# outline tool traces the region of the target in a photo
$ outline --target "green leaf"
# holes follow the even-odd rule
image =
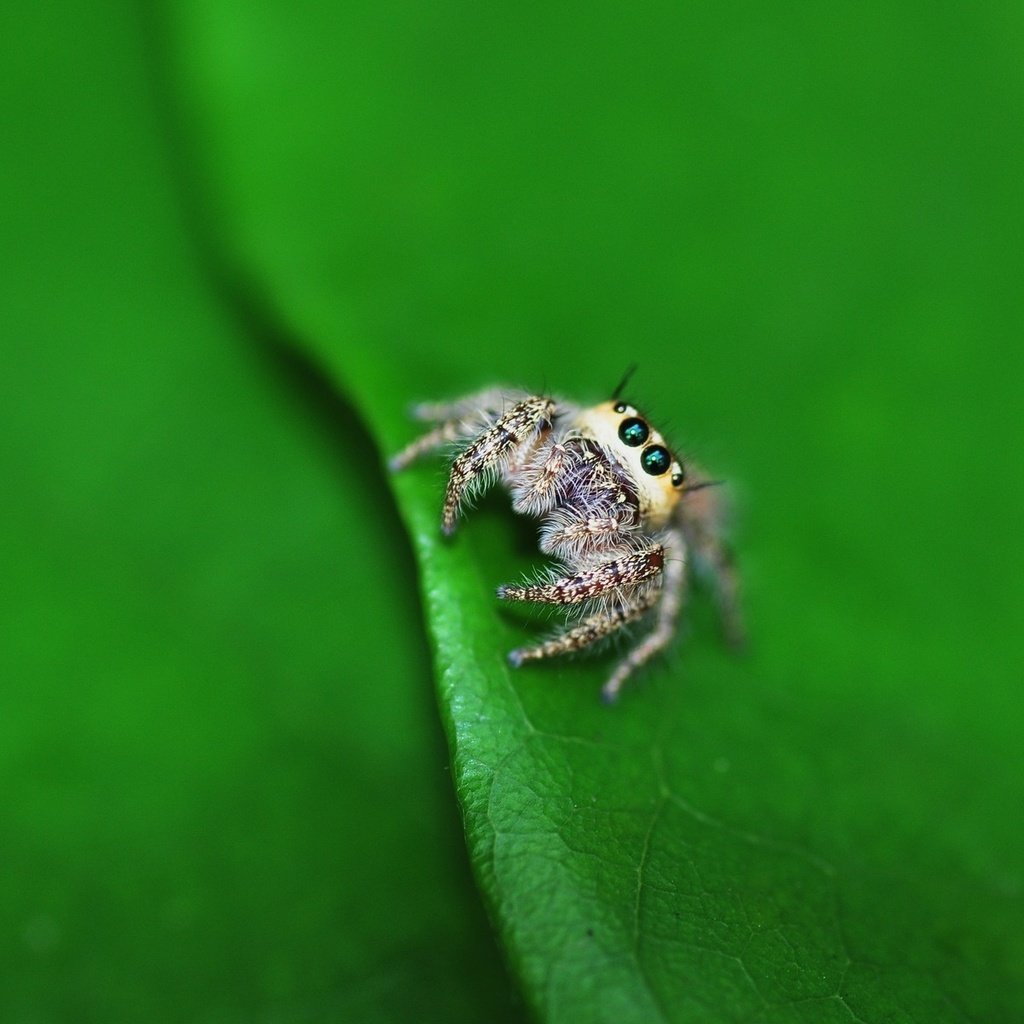
[[[7,1021],[468,1021],[516,1019],[500,962],[471,884],[432,698],[410,559],[362,427],[265,329],[245,330],[210,282],[183,220],[167,137],[154,102],[149,51],[135,5],[74,3],[59,8],[5,6],[0,34],[13,45],[3,67],[5,155],[0,170],[6,255],[0,298],[5,320],[0,396],[0,678],[4,683],[0,727],[0,1019]]]
[[[945,1022],[1016,1019],[1024,1010],[1021,639],[1021,476],[1007,471],[1007,438],[1019,439],[1018,317],[1021,139],[1013,130],[1022,95],[1015,46],[996,4],[943,13],[872,3],[855,11],[553,6],[541,8],[432,4],[263,5],[256,11],[207,2],[176,9],[177,63],[220,245],[319,365],[355,399],[385,456],[414,435],[404,407],[502,381],[598,401],[635,360],[634,393],[689,451],[736,480],[746,513],[740,536],[754,651],[743,661],[723,652],[704,596],[688,611],[688,641],[609,710],[597,702],[608,659],[510,671],[503,654],[545,625],[503,614],[493,589],[538,561],[531,528],[496,498],[485,502],[449,545],[436,529],[443,468],[419,466],[393,483],[420,562],[441,701],[475,875],[529,1002],[544,1021]]]

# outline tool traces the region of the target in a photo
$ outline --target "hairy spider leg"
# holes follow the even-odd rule
[[[658,544],[613,559],[574,575],[562,577],[547,583],[530,585],[501,585],[496,592],[500,599],[564,605],[570,605],[601,597],[610,592],[637,585],[658,576],[663,570],[664,552],[662,545]]]
[[[466,419],[476,414],[483,413],[498,419],[515,403],[529,396],[523,389],[492,387],[448,402],[438,403],[420,402],[412,408],[412,417],[422,422],[433,422]]]
[[[564,443],[548,442],[539,453],[540,461],[530,465],[534,452],[524,451],[522,458],[513,457],[506,472],[512,497],[513,508],[517,513],[533,516],[539,516],[550,509],[555,504],[563,474],[570,459],[570,454]]]
[[[567,561],[576,560],[584,551],[601,549],[611,551],[629,543],[628,538],[635,536],[633,515],[620,510],[617,514],[600,514],[568,519],[553,517],[542,527],[539,545],[541,551]],[[598,512],[608,512],[607,508],[599,506]]]
[[[437,426],[414,440],[389,460],[389,468],[394,472],[400,471],[422,456],[456,441],[477,435],[485,424],[496,421],[502,416],[510,401],[510,393],[507,389],[492,388],[446,403],[420,403],[411,410],[414,418],[423,422],[438,422]],[[512,397],[517,400],[524,396],[526,392],[513,392]]]
[[[513,454],[517,448],[543,430],[550,428],[555,413],[555,403],[549,398],[531,396],[515,404],[510,410],[472,442],[453,462],[442,508],[442,531],[447,537],[453,533],[462,504],[470,488],[491,470],[500,468]]]
[[[423,455],[442,447],[466,435],[463,421],[455,419],[443,423],[413,441],[389,460],[388,465],[391,472],[397,472],[405,468]]]
[[[689,549],[692,553],[694,569],[710,578],[713,589],[722,631],[727,643],[735,649],[744,646],[746,636],[739,596],[739,576],[730,547],[722,535],[722,509],[716,501],[685,501],[681,510],[680,521]]]
[[[622,687],[633,672],[668,645],[676,631],[676,626],[683,599],[687,565],[685,540],[679,528],[666,532],[664,547],[664,576],[654,629],[621,661],[602,689],[602,697],[607,704],[616,700]]]
[[[538,660],[577,651],[594,643],[641,617],[659,600],[660,592],[656,589],[651,589],[639,595],[636,601],[623,603],[590,616],[569,629],[536,646],[519,648],[509,652],[508,661],[514,668],[526,661]]]

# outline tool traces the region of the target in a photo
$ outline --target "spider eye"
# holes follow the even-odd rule
[[[677,473],[673,474],[671,482],[674,487],[679,487],[683,484],[685,477],[684,473],[681,468]]]
[[[641,465],[645,472],[651,475],[656,476],[663,474],[670,468],[671,457],[667,449],[660,445],[652,445],[645,449],[641,456]]]
[[[627,446],[638,447],[646,441],[649,435],[649,428],[643,420],[635,417],[631,417],[624,420],[620,425],[618,433],[620,438]]]
[[[614,412],[620,414],[626,412],[627,405],[622,402],[617,402],[614,407]]]

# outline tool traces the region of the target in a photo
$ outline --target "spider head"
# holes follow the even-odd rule
[[[591,437],[612,453],[618,462],[628,470],[637,487],[641,514],[651,527],[657,528],[666,523],[686,488],[686,479],[682,465],[665,443],[663,438],[634,407],[621,400],[612,400],[585,410],[580,415],[577,425],[583,435]]]

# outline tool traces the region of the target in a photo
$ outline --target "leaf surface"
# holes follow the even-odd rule
[[[206,273],[184,216],[137,4],[70,4],[3,7],[0,36],[13,44],[2,68],[6,151],[0,169],[5,267],[0,279],[5,351],[0,382],[0,678],[4,697],[0,721],[0,1018],[9,1022],[518,1020],[467,866],[431,693],[426,651],[399,523],[376,468],[361,456],[371,444],[353,414],[305,371],[266,327],[240,323]]]
[[[347,4],[342,11],[271,3],[256,12],[204,1],[177,15],[178,64],[222,250],[362,413],[385,457],[414,435],[404,413],[411,400],[449,397],[501,381],[598,401],[636,359],[635,398],[691,452],[737,481],[746,513],[740,536],[754,649],[744,661],[723,652],[704,596],[689,609],[687,642],[609,710],[596,699],[608,659],[511,671],[503,654],[545,626],[498,609],[493,589],[538,562],[532,530],[497,499],[486,499],[449,544],[436,526],[444,468],[421,465],[393,482],[420,564],[441,703],[475,875],[528,1000],[544,1021],[941,1022],[1014,1019],[1024,1008],[1020,725],[1020,536],[1010,515],[1023,495],[993,437],[1019,436],[1020,380],[993,371],[1016,357],[1014,277],[1007,259],[1022,224],[1019,138],[1007,132],[1022,91],[995,5],[947,16],[872,4],[855,12],[668,9]],[[978,45],[975,58],[950,62],[965,34]],[[1007,152],[998,159],[987,144],[995,130]]]

